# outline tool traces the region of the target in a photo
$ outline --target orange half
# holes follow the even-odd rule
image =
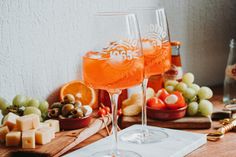
[[[77,80],[69,82],[62,86],[62,87],[60,91],[60,100],[64,100],[63,99],[66,94],[70,94],[74,95],[76,101],[80,101],[83,105],[88,105],[90,106],[94,109],[98,107],[98,102],[97,93],[94,89],[87,86],[81,81],[78,81]]]

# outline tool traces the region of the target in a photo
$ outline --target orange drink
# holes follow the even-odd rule
[[[115,57],[112,57],[111,54],[102,52],[88,52],[84,55],[83,60],[83,75],[85,83],[96,89],[102,89],[106,90],[111,91],[115,89],[124,89],[139,84],[143,81],[144,73],[144,61],[143,57],[138,56],[134,57],[128,57],[125,59],[123,58],[127,56],[124,51],[121,52],[116,50]]]
[[[145,66],[145,77],[148,78],[153,75],[162,74],[166,71],[171,67],[171,46],[170,42],[165,42],[159,45],[155,44],[150,40],[146,39],[147,40],[142,40],[143,46],[143,50]]]

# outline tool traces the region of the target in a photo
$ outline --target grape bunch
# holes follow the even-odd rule
[[[191,73],[187,73],[183,75],[181,83],[175,80],[169,80],[165,81],[164,85],[166,90],[170,93],[173,93],[174,91],[178,91],[182,93],[185,99],[185,102],[188,104],[187,113],[190,116],[200,115],[204,116],[208,116],[212,114],[213,110],[213,104],[207,99],[210,99],[213,95],[213,94],[212,90],[208,87],[204,86],[200,87],[200,86],[194,83],[194,75]]]
[[[13,98],[12,103],[10,103],[5,99],[1,97],[0,98],[0,109],[3,116],[5,116],[10,112],[11,112],[20,116],[31,114],[36,114],[40,116],[41,121],[44,121],[47,116],[48,110],[49,105],[47,101],[43,100],[44,101],[40,101],[37,99],[22,95],[17,95]]]

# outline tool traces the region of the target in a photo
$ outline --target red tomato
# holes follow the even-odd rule
[[[168,96],[167,96],[165,100],[166,105],[169,109],[174,110],[178,109],[179,108],[177,104],[176,104],[178,101],[178,97],[176,95],[172,94]]]
[[[120,116],[122,115],[122,109],[120,109],[117,111],[117,115]]]
[[[160,99],[156,97],[153,97],[147,100],[147,106],[154,109],[158,109],[163,110],[161,109],[166,109],[166,106],[164,102]]]
[[[170,96],[166,97],[165,102],[166,102],[166,106],[170,109],[172,110],[176,110],[185,106],[186,104],[184,98],[180,92],[176,91],[177,92],[173,92]],[[167,103],[168,102],[170,103]]]
[[[106,110],[106,113],[110,113],[110,109],[107,105],[106,107],[105,105],[104,110]]]
[[[167,90],[163,88],[159,90],[158,91],[156,95],[157,97],[163,101],[165,100],[165,98],[170,94],[166,91]]]
[[[178,98],[178,99],[177,103],[176,103],[179,108],[181,108],[185,106],[186,106],[185,100],[181,92],[176,91],[172,93],[175,94]]]
[[[99,108],[99,110],[97,114],[100,116],[105,116],[107,113],[105,109],[101,108]]]

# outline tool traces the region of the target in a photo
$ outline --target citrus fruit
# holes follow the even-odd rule
[[[87,86],[81,81],[78,81],[77,80],[69,82],[62,86],[61,90],[60,91],[60,100],[63,100],[64,96],[68,94],[72,94],[75,98],[76,101],[80,101],[82,104],[83,105],[88,105],[92,107],[94,109],[98,107],[97,94],[97,93],[94,89]]]

